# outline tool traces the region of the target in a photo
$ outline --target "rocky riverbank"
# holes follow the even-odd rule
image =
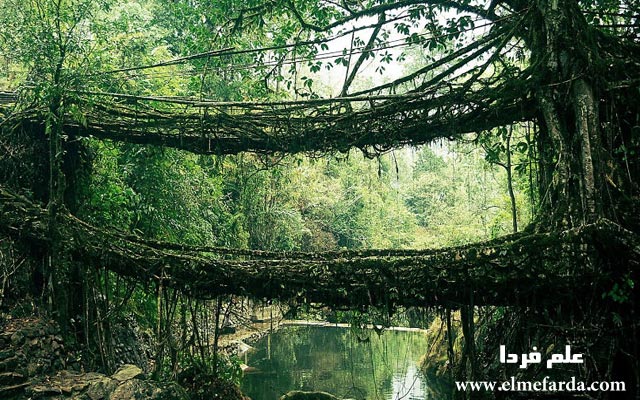
[[[33,382],[26,388],[25,393],[29,399],[70,400],[97,400],[101,399],[118,400],[135,400],[139,399],[160,400],[188,400],[189,396],[183,388],[174,383],[162,383],[146,380],[142,370],[138,367],[133,365],[123,365],[110,377],[99,373],[77,373],[66,370],[60,371],[53,376],[48,376]]]
[[[4,400],[34,400],[39,399],[60,400],[64,399],[83,400],[129,400],[138,399],[189,400],[188,396],[184,389],[174,383],[162,383],[148,380],[140,367],[128,364],[122,366],[111,376],[94,372],[84,373],[78,355],[66,348],[59,328],[54,322],[44,318],[30,317],[27,318],[5,319],[0,327],[0,398]]]
[[[262,321],[246,324],[238,328],[234,333],[221,336],[219,340],[219,347],[220,351],[228,355],[242,356],[246,350],[246,348],[243,344],[251,345],[267,334],[272,330],[278,329],[282,321],[278,320],[272,323],[269,321]]]
[[[128,331],[114,347],[119,367],[115,373],[111,375],[95,372],[85,372],[82,361],[82,354],[70,349],[65,342],[61,331],[57,324],[50,319],[38,317],[11,318],[6,316],[0,320],[0,399],[13,400],[32,400],[39,399],[60,400],[64,399],[91,400],[114,400],[147,399],[187,400],[191,397],[182,387],[175,383],[165,383],[149,380],[143,371],[147,366],[147,360],[137,336]],[[237,327],[234,333],[222,335],[219,340],[219,351],[229,355],[242,356],[251,349],[250,344],[254,343],[270,331],[277,329],[282,321],[278,319],[262,319]]]

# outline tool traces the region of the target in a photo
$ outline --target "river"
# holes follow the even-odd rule
[[[442,398],[443,383],[437,380],[429,380],[419,371],[419,360],[427,352],[429,343],[423,331],[411,332],[386,330],[381,333],[371,330],[357,330],[335,327],[286,326],[262,338],[254,346],[256,350],[247,354],[246,363],[257,371],[245,374],[242,384],[242,391],[254,400],[274,400],[290,390],[325,391],[342,398],[386,400],[421,400],[433,398]]]

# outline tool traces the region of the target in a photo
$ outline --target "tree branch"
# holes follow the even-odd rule
[[[348,89],[352,83],[356,76],[362,64],[370,55],[370,51],[373,47],[380,31],[382,27],[385,23],[386,18],[384,13],[379,14],[378,22],[373,31],[367,43],[355,64],[350,74],[344,83],[341,94],[341,96],[347,96]]]
[[[492,11],[471,5],[466,2],[439,0],[433,0],[429,1],[421,0],[406,0],[389,3],[381,4],[354,12],[325,26],[320,26],[309,23],[303,18],[291,0],[288,0],[287,5],[303,28],[319,32],[325,32],[360,18],[378,15],[390,11],[417,5],[426,5],[434,7],[449,8],[455,9],[462,12],[468,12],[489,20],[496,20],[500,18]]]

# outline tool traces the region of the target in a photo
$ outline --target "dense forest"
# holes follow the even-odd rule
[[[561,393],[565,397],[640,399],[640,350],[638,346],[637,285],[640,256],[640,162],[640,8],[635,1],[481,0],[200,1],[194,0],[0,0],[0,383],[0,398],[77,398],[240,399],[241,361],[224,348],[225,330],[248,321],[257,307],[267,307],[290,319],[319,319],[349,323],[357,329],[403,325],[424,328],[431,345],[423,351],[422,369],[453,381],[572,379],[588,382],[625,382],[626,392],[580,391]],[[549,370],[542,363],[525,369],[502,364],[498,357],[501,344],[520,355],[539,349],[544,359],[568,345],[585,357],[582,363]],[[466,392],[444,384],[443,398],[559,398],[556,392]]]

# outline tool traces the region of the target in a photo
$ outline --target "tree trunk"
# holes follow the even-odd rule
[[[576,2],[559,2],[555,0],[540,0],[538,6],[542,28],[534,30],[538,36],[530,38],[532,50],[532,61],[544,64],[537,96],[540,111],[539,124],[551,140],[554,156],[543,160],[548,164],[552,164],[554,171],[552,180],[543,182],[544,187],[540,187],[542,207],[539,222],[546,227],[569,227],[583,225],[594,221],[603,214],[602,194],[595,177],[602,173],[601,167],[596,161],[604,158],[598,154],[604,151],[601,145],[597,103],[594,94],[594,83],[586,78],[595,74],[591,60],[595,59],[597,49],[592,47],[592,35]]]

